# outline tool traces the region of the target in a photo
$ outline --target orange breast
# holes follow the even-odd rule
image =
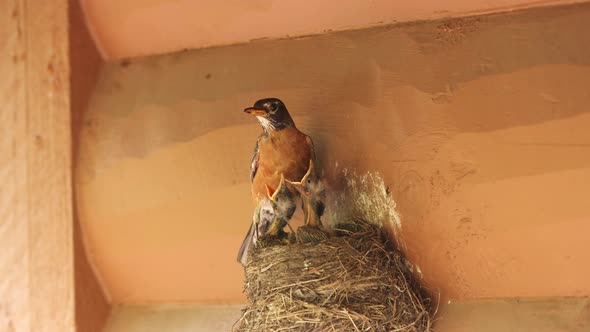
[[[274,189],[279,185],[281,172],[284,176],[286,180],[299,181],[305,174],[309,165],[309,161],[313,154],[313,146],[310,145],[305,135],[295,128],[286,128],[282,130],[274,132],[270,132],[268,136],[260,140],[259,145],[259,160],[258,169],[252,184],[252,194],[255,203],[266,196],[266,184]]]

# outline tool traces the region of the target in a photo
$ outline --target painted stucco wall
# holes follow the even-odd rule
[[[419,266],[426,281],[448,298],[590,295],[590,252],[586,236],[590,231],[588,200],[590,193],[590,107],[590,40],[583,34],[590,20],[590,5],[578,5],[573,7],[537,9],[514,13],[336,33],[296,40],[264,41],[109,64],[103,68],[82,127],[76,171],[77,206],[91,258],[114,302],[241,302],[243,272],[234,258],[251,219],[248,170],[253,144],[261,128],[241,110],[260,97],[277,96],[285,101],[298,125],[315,139],[321,165],[331,173],[338,166],[380,172],[390,186],[402,219],[402,233],[411,260]]]
[[[162,53],[203,47],[241,43],[263,38],[283,38],[381,25],[385,24],[498,11],[553,4],[581,2],[578,0],[435,0],[396,1],[386,0],[316,0],[312,2],[293,0],[218,1],[210,0],[81,0],[97,44],[106,58],[119,58]]]

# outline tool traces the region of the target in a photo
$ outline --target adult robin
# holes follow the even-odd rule
[[[279,98],[267,98],[256,101],[253,106],[243,110],[247,113],[256,117],[262,128],[262,132],[259,136],[256,143],[250,169],[251,191],[254,204],[257,208],[265,198],[267,193],[267,187],[278,188],[282,176],[288,180],[301,179],[307,170],[309,160],[316,158],[312,139],[297,129],[285,105]],[[257,226],[253,224],[244,242],[248,243],[250,234],[254,232]],[[240,250],[239,257],[249,250],[243,246]]]
[[[309,161],[315,159],[314,145],[311,138],[297,129],[284,103],[276,98],[267,98],[256,101],[253,107],[246,108],[244,112],[256,116],[263,130],[256,143],[252,159],[250,176],[252,184],[252,195],[255,205],[266,196],[266,186],[277,189],[281,174],[288,180],[295,181],[302,178],[308,169]]]
[[[294,192],[290,189],[285,181],[282,175],[276,191],[266,185],[266,197],[260,200],[258,205],[255,210],[251,227],[239,250],[237,260],[243,265],[247,265],[247,256],[250,249],[257,244],[260,239],[265,237],[286,238],[286,233],[282,230],[288,223],[294,214],[296,207],[296,200]]]

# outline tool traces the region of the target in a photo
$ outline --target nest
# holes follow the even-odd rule
[[[298,244],[278,245],[262,248],[255,248],[251,251],[249,264],[245,267],[246,279],[245,291],[250,302],[235,327],[235,331],[414,331],[431,331],[432,302],[411,272],[411,267],[402,254],[391,245],[382,234],[380,227],[363,223],[355,224],[354,230],[340,230],[334,235],[316,244]]]

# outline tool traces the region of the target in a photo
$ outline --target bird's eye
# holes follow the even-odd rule
[[[306,182],[308,183],[306,184],[311,184],[311,178],[308,178]]]
[[[278,109],[278,105],[273,103],[269,105],[269,111],[271,114],[275,114],[276,113]]]

